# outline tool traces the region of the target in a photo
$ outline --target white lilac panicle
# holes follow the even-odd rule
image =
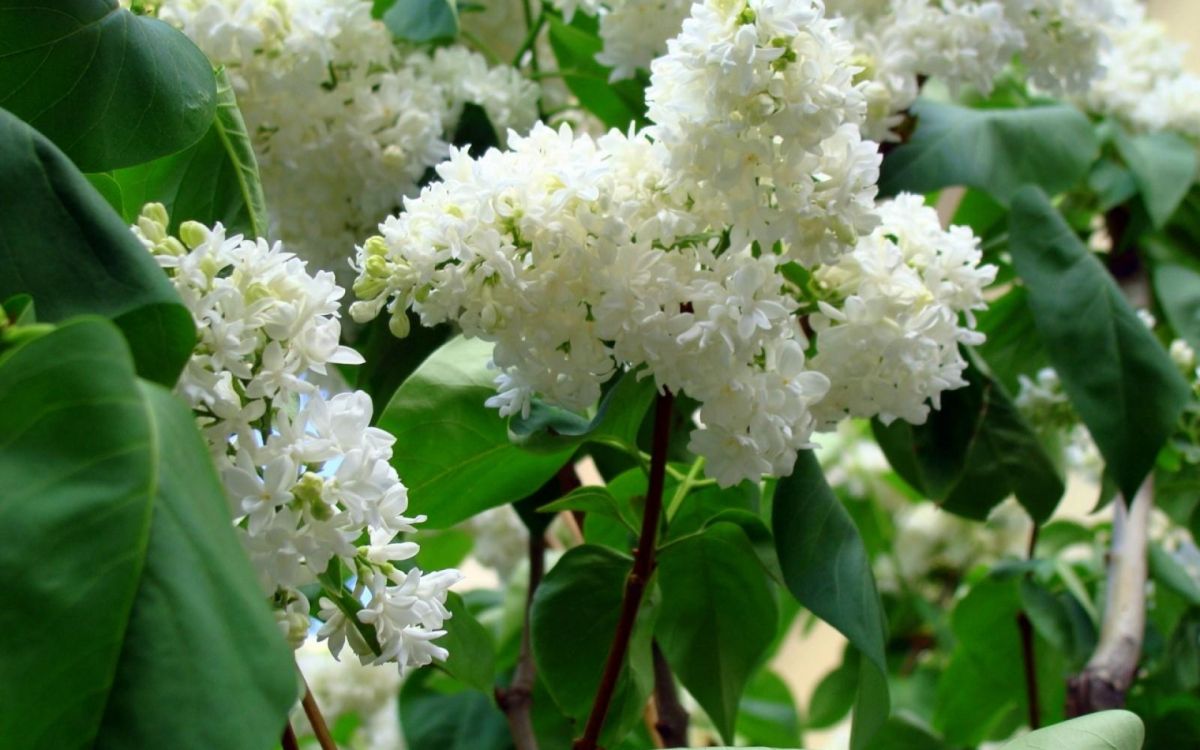
[[[1200,137],[1200,78],[1185,71],[1187,45],[1173,41],[1162,24],[1147,18],[1144,6],[1136,0],[1118,0],[1117,18],[1107,29],[1113,44],[1103,57],[1105,73],[1087,92],[1086,103],[1093,111],[1113,115],[1139,131],[1174,131],[1193,137]]]
[[[538,124],[528,137],[512,137],[509,151],[492,150],[475,160],[461,150],[437,168],[439,178],[361,247],[352,315],[363,321],[389,309],[395,334],[406,334],[405,309],[416,310],[425,326],[454,320],[466,335],[493,341],[499,393],[488,402],[505,415],[528,413],[534,393],[571,409],[585,410],[598,400],[602,385],[621,370],[640,368],[662,388],[685,393],[701,402],[703,427],[693,433],[692,448],[708,458],[710,475],[727,484],[768,472],[786,474],[812,431],[808,407],[828,387],[823,376],[804,370],[804,341],[774,255],[756,256],[747,245],[721,247],[721,237],[697,234],[703,227],[666,193],[665,154],[642,134],[624,135],[614,130],[598,140]]]
[[[305,642],[309,627],[309,605],[299,588],[314,583],[334,560],[357,575],[357,589],[341,598],[368,602],[357,616],[361,624],[373,625],[382,653],[375,655],[347,619],[323,598],[321,638],[328,638],[334,655],[348,639],[364,663],[397,662],[402,670],[447,656],[434,642],[449,614],[444,605],[447,589],[461,577],[453,570],[426,573],[396,567],[418,553],[417,544],[396,540],[423,518],[406,516],[408,493],[390,463],[394,437],[370,425],[372,401],[364,391],[329,395],[310,382],[334,364],[361,364],[361,355],[339,344],[338,305],[343,293],[330,272],[309,273],[304,262],[275,243],[227,236],[220,223],[212,228],[185,221],[177,238],[167,234],[168,216],[161,204],[149,204],[133,230],[168,275],[195,320],[199,340],[176,389],[195,412],[221,476],[239,535],[265,591],[275,604],[280,624],[295,647]]]
[[[839,33],[855,45],[871,105],[865,131],[873,138],[895,141],[896,116],[914,102],[920,77],[935,77],[954,91],[967,84],[987,93],[1016,56],[1035,87],[1057,94],[1082,93],[1103,70],[1101,56],[1106,44],[1106,25],[1113,17],[1113,0],[859,0],[829,0],[829,13],[844,20]]]
[[[880,226],[835,263],[815,270],[814,277],[831,296],[810,319],[817,336],[817,352],[810,367],[825,374],[832,384],[828,395],[813,409],[824,427],[830,427],[846,417],[879,417],[885,424],[899,418],[918,425],[925,421],[931,404],[937,408],[941,392],[966,385],[961,373],[967,368],[958,346],[982,344],[983,335],[974,330],[973,311],[985,308],[983,289],[995,279],[996,267],[982,264],[978,240],[965,226],[942,230],[935,210],[923,204],[922,196],[903,194],[879,206]]]
[[[880,159],[876,144],[862,139],[859,127],[865,116],[867,103],[862,87],[854,82],[853,46],[836,35],[836,24],[824,18],[822,5],[815,0],[752,0],[740,2],[709,1],[695,4],[679,35],[668,42],[668,53],[651,63],[651,83],[646,93],[652,136],[667,149],[671,190],[686,196],[694,213],[709,227],[732,226],[735,240],[755,241],[765,248],[784,240],[787,255],[808,265],[829,260],[874,225],[873,205]]]
[[[349,274],[345,250],[415,191],[427,169],[447,156],[447,141],[453,134],[464,103],[477,103],[487,111],[500,134],[510,128],[527,129],[537,117],[537,87],[509,67],[489,68],[479,55],[460,49],[438,51],[432,59],[424,52],[405,53],[395,47],[390,32],[372,16],[370,0],[163,0],[159,17],[180,27],[215,63],[228,69],[255,150],[269,204],[272,233],[318,268]]]
[[[638,70],[648,70],[653,59],[667,52],[667,40],[678,34],[684,19],[688,17],[693,0],[608,0],[599,12],[598,25],[603,48],[596,56],[597,61],[612,68],[611,81],[634,77]]]

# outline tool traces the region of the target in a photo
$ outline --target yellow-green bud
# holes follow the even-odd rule
[[[385,240],[382,236],[376,235],[368,238],[363,246],[363,250],[369,259],[380,258],[387,255],[388,251],[388,247]]]
[[[389,329],[394,336],[398,338],[404,338],[410,333],[410,324],[406,313],[404,309],[398,308],[392,313],[389,323]]]
[[[203,225],[195,221],[184,221],[179,228],[179,235],[184,244],[190,249],[194,249],[198,247],[206,241],[209,235],[209,230]]]

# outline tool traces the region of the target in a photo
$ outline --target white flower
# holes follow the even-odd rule
[[[652,60],[667,51],[667,40],[678,34],[684,19],[688,16],[693,0],[609,0],[599,12],[599,33],[604,47],[596,56],[597,61],[612,68],[611,79],[616,80],[634,77],[639,69],[648,70]]]
[[[375,654],[361,635],[347,635],[345,615],[326,597],[322,606],[327,618],[321,632],[336,652],[347,639],[360,657],[379,663],[396,660],[402,670],[446,655],[430,641],[443,634],[445,588],[460,577],[456,571],[400,573],[395,565],[416,555],[417,544],[396,539],[423,518],[407,518],[407,493],[390,462],[394,437],[370,425],[373,404],[363,391],[330,396],[309,379],[324,375],[330,363],[361,363],[360,355],[339,345],[338,301],[344,293],[327,271],[309,275],[305,264],[275,244],[226,236],[220,224],[211,229],[187,221],[181,228],[182,242],[166,235],[167,215],[161,206],[149,206],[133,231],[160,261],[191,313],[199,331],[196,350],[176,389],[195,410],[222,478],[238,532],[264,589],[278,607],[280,625],[297,648],[306,638],[308,605],[298,587],[315,583],[335,557],[345,569],[373,581],[368,609],[383,653]],[[414,581],[404,598],[399,588],[373,583],[380,576]],[[371,543],[360,548],[354,545],[365,533]]]
[[[961,373],[967,368],[958,346],[982,344],[983,336],[975,331],[972,311],[985,307],[981,291],[995,279],[996,267],[982,264],[978,241],[967,228],[941,229],[936,212],[923,204],[921,196],[903,194],[879,207],[882,225],[834,264],[818,269],[813,276],[841,303],[841,308],[821,301],[819,313],[812,316],[818,351],[810,366],[830,377],[830,394],[815,407],[825,428],[847,417],[879,417],[885,424],[898,418],[917,424],[925,422],[930,403],[937,408],[941,392],[966,385]]]

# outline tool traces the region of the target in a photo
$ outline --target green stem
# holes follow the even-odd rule
[[[529,28],[529,30],[521,46],[515,55],[512,62],[513,67],[519,67],[526,52],[533,51],[530,63],[530,66],[535,75],[539,72],[539,63],[535,47],[537,39],[546,23],[546,14],[544,8],[538,15],[536,20]]]
[[[687,495],[695,488],[700,481],[699,477],[704,467],[705,459],[701,456],[694,461],[686,475],[676,489],[667,507],[666,515],[668,522],[673,518]]]
[[[493,65],[501,65],[501,58],[481,40],[473,34],[465,29],[460,28],[459,33],[464,40],[486,58],[489,63]]]

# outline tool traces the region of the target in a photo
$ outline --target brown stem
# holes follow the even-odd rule
[[[529,564],[528,587],[521,644],[519,657],[512,681],[507,689],[495,688],[495,698],[498,706],[505,713],[516,750],[538,750],[538,744],[532,721],[531,713],[536,675],[536,669],[531,648],[531,605],[536,590],[544,574],[546,544],[544,535],[531,533],[528,544]]]
[[[302,705],[307,718],[320,747],[324,750],[337,750],[337,746],[331,734],[327,724],[303,675],[301,673],[301,680],[304,684],[305,691],[302,701]]]
[[[639,607],[646,587],[655,568],[655,554],[662,507],[662,498],[673,406],[673,395],[665,390],[657,396],[650,469],[643,521],[631,571],[626,581],[619,619],[595,699],[582,736],[573,743],[573,750],[596,750],[599,736],[608,712],[620,673],[624,664]]]
[[[289,719],[285,724],[281,742],[283,750],[299,750],[299,742]]]
[[[1068,682],[1067,713],[1071,717],[1124,706],[1127,692],[1131,685],[1139,662],[1144,634],[1146,613],[1145,591],[1147,574],[1147,525],[1153,501],[1152,481],[1147,479],[1127,509],[1119,497],[1114,503],[1114,516],[1107,582],[1106,604],[1097,647],[1083,671]]]
[[[662,741],[662,747],[687,747],[689,716],[680,702],[673,674],[657,642],[653,640],[652,647],[654,682],[654,699],[656,710],[655,730]]]

